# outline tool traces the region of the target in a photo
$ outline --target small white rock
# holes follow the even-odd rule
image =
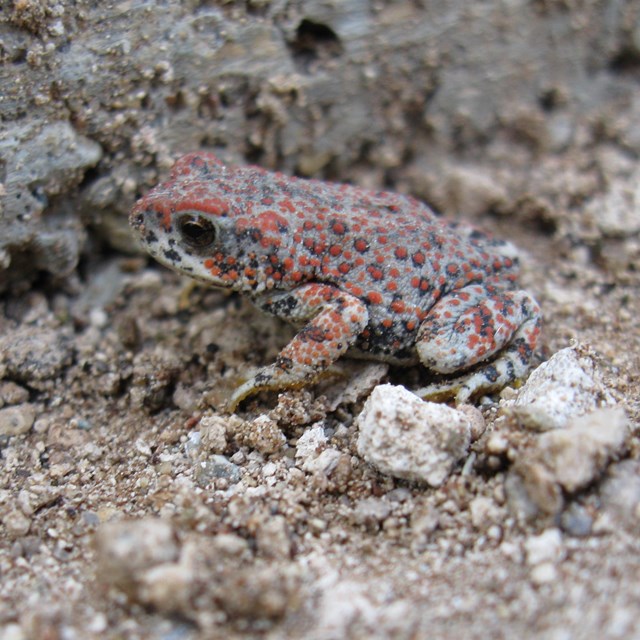
[[[500,519],[500,511],[494,501],[484,496],[476,496],[471,502],[469,506],[472,525],[477,529],[481,531],[486,531]]]
[[[555,565],[550,562],[543,562],[543,563],[536,565],[531,569],[530,576],[531,580],[535,585],[540,586],[545,584],[549,584],[556,581],[558,577],[558,572]]]
[[[30,430],[35,420],[36,414],[35,407],[31,404],[26,403],[1,409],[0,410],[0,435],[13,436],[24,434]]]
[[[201,418],[199,426],[202,437],[202,443],[207,449],[213,453],[221,454],[225,452],[227,446],[226,427],[225,419],[220,416],[214,415],[208,415]]]
[[[526,383],[518,392],[515,400],[503,400],[501,404],[505,411],[516,416],[521,424],[531,429],[543,431],[565,427],[571,418],[591,412],[598,408],[613,405],[614,400],[604,384],[592,355],[587,348],[576,346],[559,351],[533,371]]]
[[[424,482],[434,487],[441,486],[454,467],[467,453],[471,438],[471,426],[468,417],[463,413],[445,405],[423,401],[402,386],[380,385],[371,394],[357,420],[360,432],[357,443],[357,450],[362,457],[381,472],[399,478]]]
[[[535,566],[544,563],[550,563],[554,564],[561,561],[564,556],[564,552],[562,544],[562,536],[560,530],[556,528],[549,528],[539,535],[531,537],[524,542],[526,562],[530,566]]]
[[[574,419],[566,429],[546,433],[541,436],[537,447],[540,457],[551,471],[556,481],[566,491],[571,493],[586,486],[600,474],[614,455],[622,451],[630,434],[627,416],[622,408],[606,408]]]
[[[326,447],[327,443],[327,438],[321,423],[317,423],[310,428],[306,430],[298,440],[296,447],[295,458],[299,467],[306,471],[311,471],[315,461]]]

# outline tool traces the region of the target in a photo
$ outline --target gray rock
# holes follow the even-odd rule
[[[53,207],[50,200],[77,187],[87,168],[97,165],[102,153],[99,145],[76,132],[68,122],[58,122],[46,125],[38,122],[0,131],[0,158],[5,159],[2,183],[2,209],[0,215],[6,228],[0,239],[0,261],[6,270],[23,268],[44,270],[55,275],[66,275],[76,267],[84,237],[83,225],[68,207]],[[2,283],[2,270],[0,270],[0,286]]]
[[[26,326],[0,338],[0,363],[4,364],[7,377],[26,384],[31,387],[38,388],[44,384],[49,383],[59,375],[63,368],[71,363],[73,359],[73,352],[72,341],[64,332],[47,329],[40,329]]]
[[[239,482],[242,476],[241,468],[229,461],[225,456],[219,455],[214,455],[206,460],[197,462],[195,468],[195,479],[197,484],[202,487],[205,487],[217,479],[223,479],[232,484]]]

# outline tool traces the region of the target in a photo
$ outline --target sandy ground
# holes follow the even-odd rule
[[[639,418],[640,326],[637,230],[623,220],[613,233],[599,219],[587,225],[583,208],[524,207],[522,198],[500,217],[483,217],[481,225],[521,247],[524,284],[542,304],[545,320],[540,360],[578,340],[612,402],[624,407],[629,420],[623,444],[596,452],[597,464],[581,486],[561,485],[553,507],[538,499],[529,518],[521,511],[531,505],[513,487],[513,479],[539,451],[542,435],[523,422],[505,420],[499,395],[480,401],[486,429],[440,487],[404,481],[376,472],[357,452],[357,417],[376,380],[417,387],[418,371],[372,371],[355,364],[335,386],[259,396],[245,403],[236,418],[218,411],[229,391],[254,367],[271,362],[292,331],[238,297],[196,287],[144,259],[99,255],[85,260],[78,274],[63,282],[46,282],[2,300],[0,322],[4,360],[0,367],[1,437],[0,639],[285,637],[314,638],[443,638],[447,637],[640,638],[640,544]],[[578,162],[567,160],[565,184],[533,179],[530,188],[537,198],[560,197],[573,179],[575,202],[583,186]],[[594,191],[605,199],[615,186],[628,190],[627,174],[619,173]],[[359,379],[358,392],[345,393]],[[555,175],[556,164],[541,168]]]

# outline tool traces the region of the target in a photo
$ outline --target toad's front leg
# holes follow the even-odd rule
[[[279,317],[297,324],[307,323],[280,353],[273,364],[263,368],[234,392],[227,405],[228,411],[234,411],[238,404],[247,397],[260,391],[299,387],[314,381],[353,344],[368,323],[368,312],[364,303],[359,299],[332,286],[314,283],[303,285],[293,291],[272,293],[255,300],[259,307]]]

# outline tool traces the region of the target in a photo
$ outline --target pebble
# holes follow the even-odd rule
[[[357,445],[358,453],[381,473],[404,479],[426,483],[433,487],[441,486],[459,461],[467,454],[471,439],[471,424],[467,416],[462,412],[442,404],[425,402],[403,387],[386,384],[375,388],[357,419],[359,430]]]
[[[380,498],[373,497],[370,497],[359,500],[353,512],[353,519],[355,523],[367,526],[378,525],[388,518],[391,512],[391,508],[387,501]]]
[[[102,524],[95,535],[98,569],[97,574],[100,579],[129,593],[136,591],[143,572],[155,566],[177,561],[179,553],[179,547],[173,528],[169,523],[157,518],[146,518],[139,520],[127,520]]]
[[[298,467],[306,471],[311,471],[314,465],[315,461],[326,447],[328,441],[322,423],[317,423],[305,431],[300,437],[296,445],[295,459]]]
[[[286,437],[275,421],[270,417],[266,415],[262,415],[251,421],[246,437],[248,445],[265,455],[273,454],[280,450],[286,443]]]
[[[637,234],[640,229],[640,169],[636,169],[630,176],[610,181],[606,192],[591,199],[585,208],[584,213],[585,219],[596,223],[603,235],[610,237],[628,237]]]
[[[25,403],[29,400],[29,393],[27,389],[11,381],[6,381],[1,383],[0,384],[0,406],[4,403],[8,405],[13,405]]]
[[[591,412],[599,408],[613,405],[614,401],[603,381],[592,353],[585,347],[579,345],[560,350],[533,371],[525,384],[517,393],[514,399],[501,401],[502,412],[516,419],[519,425],[537,431],[564,428],[573,417]]]
[[[371,392],[381,381],[388,372],[389,365],[385,363],[371,362],[357,362],[346,362],[342,365],[348,369],[348,375],[331,384],[328,388],[324,389],[323,393],[327,400],[327,409],[334,412],[339,406],[354,403]]]
[[[146,605],[150,605],[162,612],[169,613],[179,613],[187,609],[194,579],[193,571],[183,563],[164,563],[148,569],[140,574],[136,594],[137,599]]]
[[[68,336],[59,330],[47,329],[36,329],[28,326],[13,332],[9,333],[0,339],[0,349],[8,375],[16,381],[27,383],[30,387],[39,388],[55,379],[65,366],[71,364],[73,356],[72,341]]]
[[[31,519],[28,517],[18,509],[13,509],[2,517],[2,522],[6,535],[11,539],[21,538],[27,534],[31,525]]]
[[[612,519],[615,523],[636,534],[640,531],[640,459],[623,461],[610,467],[608,476],[601,486],[600,492],[603,509]]]
[[[574,418],[566,428],[545,433],[520,451],[510,474],[518,474],[520,481],[507,482],[506,486],[510,499],[510,507],[521,515],[534,516],[536,509],[550,515],[557,515],[564,505],[563,493],[571,494],[589,485],[600,476],[611,459],[624,451],[630,434],[628,419],[623,409],[615,407],[595,411],[587,415]],[[528,499],[532,504],[525,504]]]
[[[204,461],[200,461],[196,463],[194,476],[197,484],[204,488],[213,482],[218,479],[224,479],[232,484],[236,484],[241,480],[242,472],[240,468],[228,460],[225,456],[216,454]]]
[[[525,558],[526,562],[529,566],[533,566],[548,562],[556,564],[564,558],[564,551],[562,541],[562,535],[559,529],[555,528],[549,528],[539,535],[528,538],[524,544]]]
[[[559,524],[563,531],[572,536],[577,537],[585,537],[590,535],[593,529],[593,518],[587,510],[582,506],[576,503],[572,503],[561,515],[559,520]]]
[[[13,436],[25,434],[29,431],[34,423],[36,416],[36,409],[34,405],[27,403],[0,409],[0,435],[7,436]]]
[[[469,506],[472,524],[478,531],[487,531],[493,525],[500,521],[500,510],[494,501],[484,496],[476,496],[471,502]]]
[[[227,442],[225,420],[222,416],[210,415],[201,417],[199,425],[202,444],[207,450],[217,454],[221,454],[227,449]]]

